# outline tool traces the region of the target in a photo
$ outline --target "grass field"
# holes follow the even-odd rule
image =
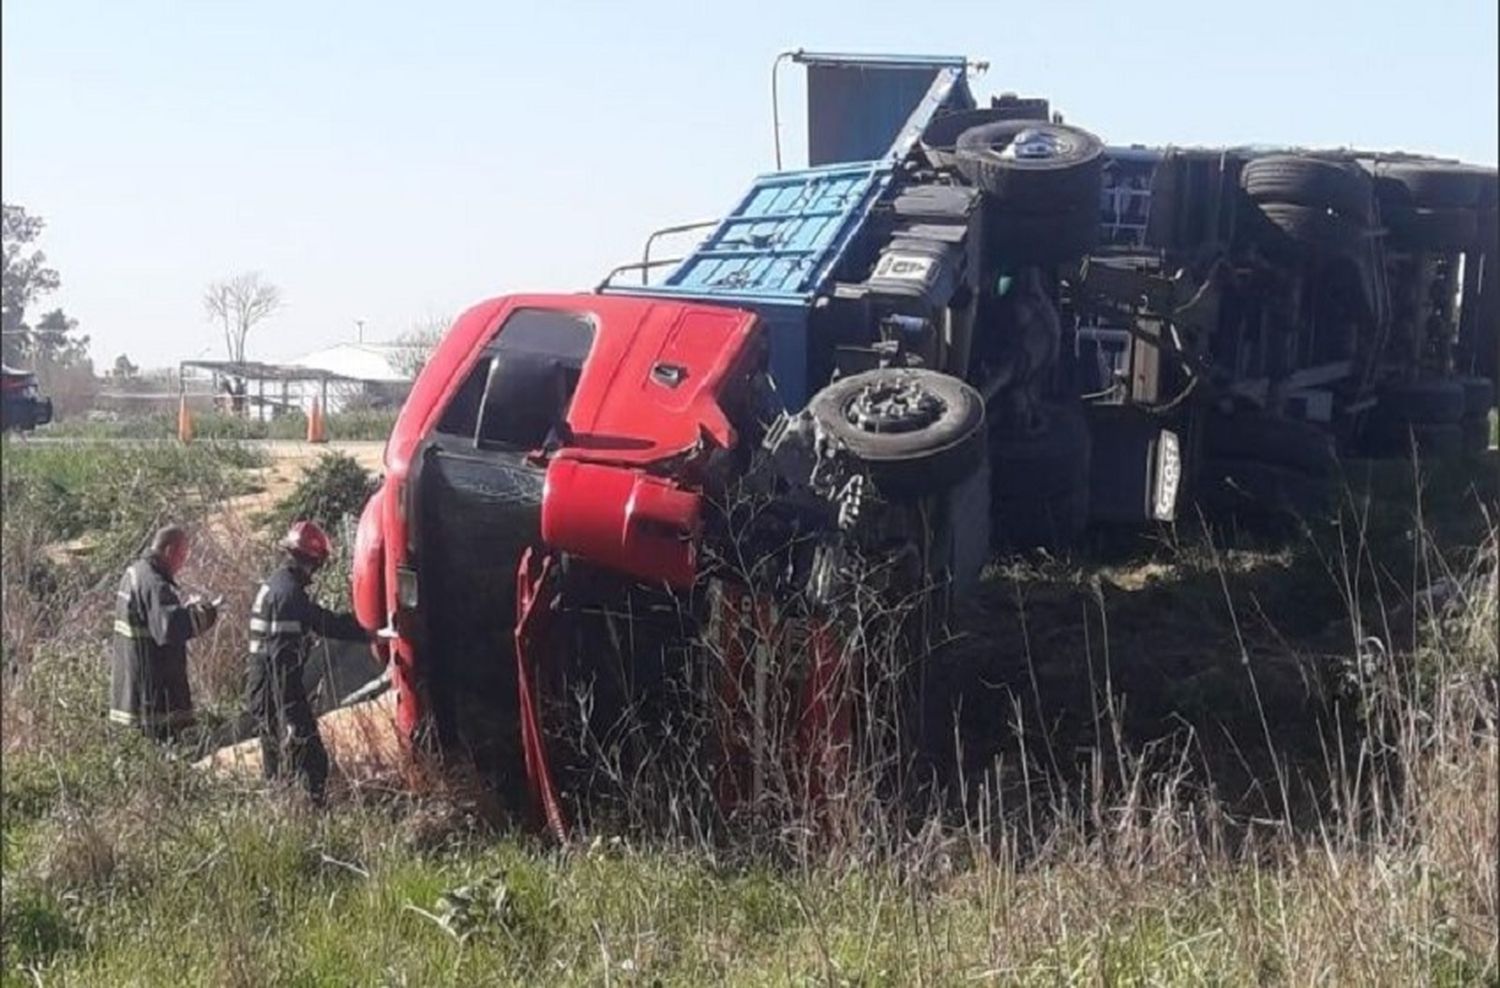
[[[1173,533],[1076,560],[1041,560],[994,569],[954,643],[931,658],[942,673],[978,684],[959,713],[948,797],[910,827],[875,806],[835,836],[783,817],[704,834],[668,825],[630,825],[555,847],[458,785],[403,793],[371,780],[342,787],[326,812],[239,780],[208,777],[103,723],[106,630],[121,539],[102,534],[117,524],[141,528],[165,502],[204,531],[193,579],[248,584],[264,559],[254,521],[223,516],[227,496],[245,485],[243,453],[128,450],[115,454],[6,449],[3,839],[3,984],[433,984],[894,985],[999,984],[1496,984],[1500,702],[1497,698],[1495,463],[1414,474],[1396,465],[1352,479],[1340,513],[1275,541],[1183,521]],[[194,655],[197,696],[213,711],[231,711],[237,698],[235,629]],[[93,536],[97,548],[56,559],[44,584],[29,569],[53,542]],[[54,483],[67,492],[66,511],[47,500]]]

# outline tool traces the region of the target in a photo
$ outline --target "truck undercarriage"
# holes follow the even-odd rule
[[[1343,455],[1458,455],[1486,443],[1497,358],[1495,172],[1449,162],[1365,153],[1113,148],[1053,115],[1045,101],[1007,96],[976,106],[962,61],[797,54],[809,71],[809,168],[765,175],[723,220],[659,230],[640,262],[615,270],[593,294],[496,298],[461,316],[415,386],[387,449],[387,478],[361,520],[354,589],[359,617],[387,643],[402,730],[419,746],[464,758],[562,837],[601,788],[661,800],[688,774],[718,811],[758,806],[771,797],[826,808],[872,763],[876,785],[902,791],[944,716],[924,698],[924,653],[992,553],[1069,548],[1090,528],[1171,523],[1186,496],[1212,509],[1265,514],[1314,511]],[[680,258],[653,261],[652,242],[696,229],[707,234]]]

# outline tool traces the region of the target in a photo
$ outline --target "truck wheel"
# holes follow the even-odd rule
[[[1432,161],[1397,161],[1378,161],[1374,167],[1375,178],[1388,201],[1417,207],[1441,209],[1471,207],[1478,202],[1486,184],[1487,170],[1465,165]]]
[[[984,409],[982,397],[970,386],[956,377],[921,368],[884,368],[856,374],[830,384],[813,397],[808,410],[823,431],[838,442],[867,468],[877,485],[890,492],[922,492],[948,487],[966,477],[975,467],[984,443]]]
[[[958,136],[954,153],[961,173],[972,183],[999,201],[1031,209],[1047,206],[1070,208],[1087,201],[1098,207],[1102,185],[1103,143],[1095,136],[1078,128],[1041,121],[1009,120],[972,127]]]
[[[1395,208],[1389,211],[1388,221],[1393,241],[1398,245],[1420,250],[1461,251],[1473,245],[1479,240],[1479,223],[1477,214],[1470,208]]]
[[[1037,548],[1066,549],[1076,543],[1088,525],[1090,492],[1091,434],[1081,407],[1075,404],[1046,406],[1043,410],[1044,420],[1040,429],[1025,437],[998,437],[990,447],[992,530],[996,545],[1011,552]]]
[[[1322,208],[1277,202],[1258,203],[1260,212],[1279,234],[1301,247],[1324,255],[1344,255],[1357,253],[1368,233],[1365,228],[1356,222]]]
[[[1357,166],[1333,160],[1290,155],[1275,155],[1248,161],[1241,173],[1241,186],[1250,197],[1259,202],[1275,202],[1329,209],[1346,217],[1366,224],[1371,219],[1373,197],[1372,184],[1365,172]]]

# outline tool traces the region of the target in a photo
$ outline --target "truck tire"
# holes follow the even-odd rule
[[[1043,410],[1044,422],[1038,431],[1023,437],[998,437],[990,444],[992,539],[997,547],[1011,552],[1035,549],[1063,550],[1075,544],[1086,529],[1089,517],[1091,453],[1091,433],[1082,408],[1076,404],[1047,405]]]
[[[1102,186],[1103,144],[1096,136],[1078,128],[1041,121],[1005,120],[970,128],[959,135],[954,149],[959,170],[971,183],[1002,203],[1019,205],[1024,208],[1057,207],[1068,209],[1090,201],[1097,210]],[[1017,152],[1018,147],[1037,147],[1036,156]]]
[[[1050,212],[1028,212],[997,207],[986,216],[988,253],[992,260],[1009,267],[1054,264],[1083,255],[1099,243],[1100,217],[1097,202],[1082,202],[1070,209],[1060,209]]]
[[[1315,476],[1325,476],[1336,463],[1336,448],[1332,435],[1310,424],[1253,411],[1240,411],[1229,415],[1212,415],[1204,421],[1203,450],[1205,456],[1212,459],[1251,460],[1293,468]]]
[[[1479,221],[1476,212],[1468,208],[1396,208],[1389,211],[1388,222],[1392,240],[1396,245],[1418,250],[1460,251],[1477,244],[1479,237]]]
[[[1389,201],[1417,207],[1441,209],[1471,207],[1478,203],[1487,177],[1485,170],[1462,164],[1431,161],[1395,161],[1378,161],[1374,167],[1374,175]]]
[[[879,488],[892,493],[911,493],[943,489],[965,478],[975,467],[984,446],[984,404],[979,393],[959,378],[922,368],[884,368],[852,375],[827,385],[812,398],[807,408],[824,433],[836,440],[867,469]]]
[[[1357,253],[1369,232],[1359,223],[1322,208],[1276,202],[1258,203],[1260,212],[1279,234],[1300,247],[1324,255],[1347,255]]]
[[[1373,192],[1371,180],[1358,166],[1332,160],[1292,155],[1274,155],[1249,161],[1241,171],[1241,185],[1249,197],[1259,202],[1274,202],[1328,209],[1366,225],[1372,217]]]

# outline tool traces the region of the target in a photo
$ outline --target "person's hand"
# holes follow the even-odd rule
[[[191,605],[196,612],[196,623],[198,627],[205,630],[214,625],[218,616],[218,609],[214,602],[200,600]]]

